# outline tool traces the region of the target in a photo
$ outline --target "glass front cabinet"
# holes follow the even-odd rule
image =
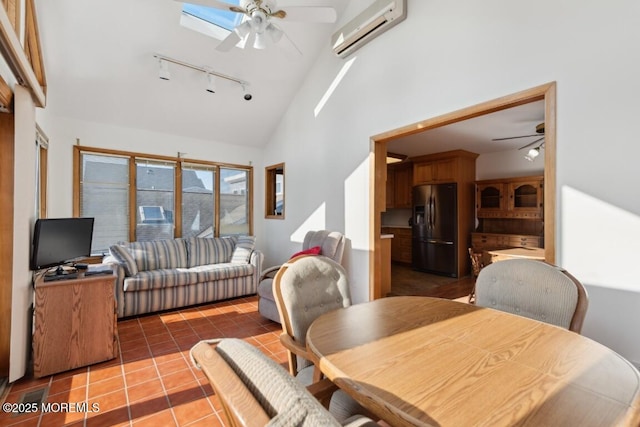
[[[501,183],[492,183],[488,184],[477,184],[477,216],[481,218],[499,217],[506,209],[505,200],[505,184]]]
[[[476,182],[476,204],[478,218],[518,218],[539,219],[543,218],[543,176],[535,176],[534,177],[512,178],[501,180],[489,180]]]

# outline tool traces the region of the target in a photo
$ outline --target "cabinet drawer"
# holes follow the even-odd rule
[[[540,239],[536,237],[532,236],[511,236],[509,239],[509,245],[516,247],[540,247]]]

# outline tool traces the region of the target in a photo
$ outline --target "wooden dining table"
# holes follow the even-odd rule
[[[308,329],[306,340],[315,362],[326,376],[365,407],[392,426],[563,426],[640,426],[640,375],[637,369],[614,351],[588,338],[553,325],[495,310],[455,301],[428,297],[388,297],[329,312],[317,318]]]

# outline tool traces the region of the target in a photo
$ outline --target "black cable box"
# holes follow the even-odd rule
[[[105,270],[87,270],[84,274],[85,276],[100,275],[112,274],[113,272],[113,270],[109,269]]]
[[[65,274],[58,274],[46,275],[44,276],[44,280],[45,282],[54,281],[60,280],[75,279],[78,277],[78,273],[67,273]]]

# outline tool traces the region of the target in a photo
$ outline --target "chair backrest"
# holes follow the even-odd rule
[[[585,288],[577,279],[563,269],[540,261],[525,259],[512,259],[492,263],[484,267],[480,272],[476,281],[475,288],[476,305],[508,312],[559,326],[580,333],[588,305],[588,296]]]
[[[480,272],[480,271],[484,266],[482,259],[482,253],[480,252],[474,252],[473,248],[468,248],[468,250],[470,257],[472,269],[472,271],[474,278],[477,278]]]
[[[306,233],[303,243],[302,249],[306,250],[317,246],[321,246],[321,254],[341,264],[344,251],[345,242],[345,238],[342,233],[334,231],[322,230],[317,231],[310,231]]]
[[[301,345],[306,346],[306,334],[309,327],[316,318],[326,312],[351,305],[351,298],[347,274],[344,268],[337,262],[323,255],[317,256],[302,255],[294,258],[282,265],[274,279],[273,287],[276,303],[282,322],[283,331]],[[307,361],[302,362],[298,360],[298,370],[310,365]]]
[[[279,365],[256,348],[241,339],[221,339],[215,346],[202,341],[192,348],[191,353],[194,360],[206,375],[220,401],[230,426],[310,426],[341,426],[338,422],[318,401],[309,391]]]

